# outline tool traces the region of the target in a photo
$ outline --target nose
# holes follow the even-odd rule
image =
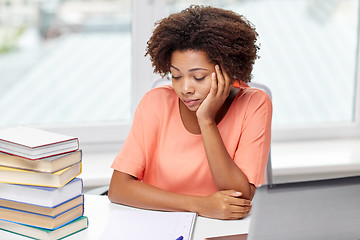
[[[184,78],[182,82],[182,93],[185,94],[192,94],[194,93],[194,89],[193,85],[191,81],[191,79],[185,78]]]

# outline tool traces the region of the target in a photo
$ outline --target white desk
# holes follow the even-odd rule
[[[89,228],[64,239],[73,240],[99,240],[106,226],[108,218],[109,218],[113,209],[133,209],[128,207],[121,205],[111,203],[106,196],[85,195],[85,214],[89,219]],[[205,237],[209,237],[234,234],[247,233],[249,229],[250,217],[240,220],[218,220],[201,217],[197,217],[193,234],[193,240],[204,240]],[[9,233],[4,231],[0,231],[0,239],[15,240],[30,239],[18,235]],[[120,223],[118,227],[122,227]]]

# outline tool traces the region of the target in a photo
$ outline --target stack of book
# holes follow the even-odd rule
[[[82,171],[82,152],[79,148],[79,142],[76,138],[28,127],[16,127],[0,130],[0,229],[33,238],[42,239],[57,239],[66,237],[87,228],[89,219],[83,215],[84,209],[83,180],[77,177]]]

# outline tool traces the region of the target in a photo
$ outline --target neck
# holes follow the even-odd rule
[[[184,126],[187,130],[188,131],[193,134],[199,134],[201,133],[197,118],[196,113],[195,111],[191,111],[187,108],[183,102],[179,100],[179,105],[180,115],[182,122]]]

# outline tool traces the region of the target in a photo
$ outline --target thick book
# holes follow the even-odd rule
[[[62,239],[69,236],[81,231],[88,227],[88,219],[85,215],[81,217],[76,219],[57,229],[53,230],[49,230],[41,228],[24,225],[12,222],[0,221],[0,229],[6,231],[13,233],[31,238],[38,239],[47,240]]]
[[[15,201],[0,199],[0,207],[19,210],[34,213],[50,216],[54,217],[77,206],[84,204],[84,195],[80,195],[76,197],[58,205],[53,207],[45,207],[31,204],[23,203]]]
[[[81,173],[81,162],[73,165],[67,168],[61,170],[54,173],[44,173],[18,169],[5,167],[0,167],[0,182],[10,183],[15,184],[32,185],[52,187],[61,187],[63,186]]]
[[[83,182],[81,178],[75,178],[61,188],[46,187],[27,185],[10,184],[6,183],[0,183],[0,199],[8,200],[13,201],[45,207],[55,207],[80,195],[83,194]]]
[[[65,153],[75,151],[79,149],[79,143],[78,138],[73,137],[51,132],[38,129],[34,128],[26,127],[20,126],[22,127],[17,127],[4,129],[0,130],[0,151],[5,153],[21,157],[31,159],[36,159],[48,157]]]
[[[83,203],[80,205],[59,214],[55,216],[51,216],[33,213],[19,210],[15,209],[0,207],[0,220],[3,220],[27,225],[37,227],[48,229],[54,229],[58,228],[79,217],[83,216],[84,207]]]
[[[77,150],[77,151],[69,153],[62,154],[50,157],[33,160],[3,153],[0,153],[0,166],[15,168],[34,171],[39,172],[44,172],[53,173],[68,167],[72,165],[81,161],[82,159],[82,150]]]

